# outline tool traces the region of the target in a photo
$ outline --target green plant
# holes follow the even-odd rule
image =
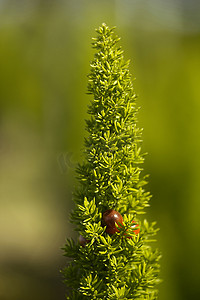
[[[152,236],[156,234],[155,222],[150,224],[140,216],[149,205],[150,193],[145,191],[144,186],[147,182],[146,177],[142,175],[142,164],[145,156],[141,152],[141,136],[142,130],[137,127],[137,117],[138,109],[136,103],[136,97],[128,68],[130,63],[124,60],[123,52],[118,45],[119,38],[114,34],[114,30],[104,24],[97,30],[98,36],[93,39],[93,46],[97,51],[91,66],[91,71],[89,75],[88,91],[93,97],[89,106],[90,119],[85,122],[88,135],[85,141],[85,161],[77,166],[77,171],[79,183],[75,192],[74,199],[76,206],[70,217],[81,237],[78,242],[68,239],[64,248],[65,255],[69,258],[68,265],[63,271],[68,290],[67,299],[132,299],[136,300],[149,299],[157,299],[157,293],[156,286],[159,281],[158,277],[160,253],[149,245]],[[108,226],[114,226],[105,217],[105,213],[112,218],[114,210],[119,213],[114,222],[115,229],[110,231]]]

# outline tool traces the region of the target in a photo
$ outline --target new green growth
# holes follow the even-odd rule
[[[136,98],[129,70],[129,62],[124,60],[122,48],[118,45],[120,39],[114,34],[114,29],[103,24],[97,31],[97,37],[93,39],[93,47],[96,51],[89,75],[88,92],[92,97],[88,111],[90,116],[86,122],[86,127],[88,134],[85,142],[84,161],[77,166],[78,183],[74,194],[75,208],[71,215],[71,221],[75,223],[76,229],[85,241],[84,245],[68,238],[64,250],[65,254],[68,258],[67,265],[63,272],[67,288],[67,299],[73,300],[77,299],[117,299],[152,300],[157,299],[157,291],[156,286],[159,282],[159,263],[160,255],[159,251],[151,246],[152,238],[156,233],[155,222],[150,223],[142,216],[149,205],[150,193],[143,188],[147,182],[143,172],[142,165],[144,161],[144,156],[141,152],[141,135],[142,131],[137,125],[137,118],[138,108],[136,102]],[[119,212],[123,218],[123,224],[116,224],[117,232],[111,235],[105,232],[106,228],[102,223],[103,213],[110,209]],[[136,234],[133,228],[133,222],[139,225],[140,231]]]

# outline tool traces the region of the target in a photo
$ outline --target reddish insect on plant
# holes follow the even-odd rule
[[[117,223],[120,226],[123,222],[123,218],[120,213],[112,209],[109,209],[103,213],[102,226],[106,226],[106,228],[105,232],[112,235],[120,231],[117,228],[115,224]]]

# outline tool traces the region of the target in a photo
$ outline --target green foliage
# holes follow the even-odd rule
[[[85,161],[77,167],[78,178],[80,183],[75,192],[75,199],[76,206],[71,218],[76,225],[76,229],[87,241],[84,247],[71,240],[67,240],[64,250],[66,256],[71,259],[63,272],[68,289],[68,299],[131,299],[138,300],[157,299],[157,291],[155,287],[158,282],[159,264],[160,255],[158,251],[151,248],[148,243],[153,240],[150,238],[156,234],[155,223],[149,224],[146,219],[142,222],[137,216],[145,212],[144,209],[149,206],[150,193],[145,191],[146,177],[141,175],[144,156],[141,152],[141,130],[137,126],[137,115],[136,96],[133,89],[131,78],[128,68],[129,62],[124,61],[122,49],[117,44],[119,38],[115,36],[113,31],[104,24],[97,30],[98,36],[93,39],[93,46],[97,51],[91,66],[91,71],[89,75],[88,93],[94,95],[87,112],[92,116],[86,122],[86,128],[89,134],[85,140]],[[111,236],[106,233],[101,221],[103,213],[109,208],[117,210],[123,216],[124,222],[118,226],[118,232]],[[133,229],[133,219],[140,227],[140,233],[135,233]]]

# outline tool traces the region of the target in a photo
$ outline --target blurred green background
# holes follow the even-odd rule
[[[141,108],[139,115],[139,125],[144,128],[143,141],[143,151],[149,153],[145,162],[145,172],[151,174],[148,187],[153,196],[148,214],[149,220],[157,220],[160,229],[157,243],[163,254],[161,275],[164,280],[160,287],[160,300],[177,300],[196,299],[200,298],[199,281],[200,227],[199,223],[200,207],[199,195],[200,179],[200,122],[200,2],[192,0],[167,1],[157,0],[100,0],[34,0],[0,0],[0,205],[0,300],[55,300],[64,299],[65,290],[59,270],[66,264],[60,249],[64,244],[66,237],[72,236],[76,237],[69,222],[69,213],[72,207],[71,194],[74,183],[74,167],[81,156],[84,133],[84,120],[87,116],[87,107],[90,97],[86,95],[87,77],[90,62],[93,58],[93,51],[91,47],[91,37],[95,35],[95,29],[104,21],[110,26],[117,25],[117,32],[122,38],[121,43],[127,59],[131,58],[131,72],[136,79],[134,83],[136,92],[139,96],[138,103]]]

